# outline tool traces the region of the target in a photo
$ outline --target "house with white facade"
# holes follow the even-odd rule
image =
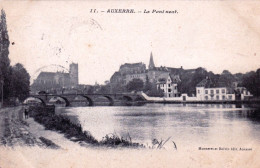
[[[157,85],[157,89],[161,89],[163,91],[164,95],[164,97],[177,97],[178,95],[177,85],[178,77],[176,76],[177,77],[172,76],[168,73],[165,73],[161,74],[158,78],[156,85]]]
[[[243,89],[239,88],[233,88],[221,86],[220,85],[214,86],[209,78],[207,78],[203,80],[196,86],[196,96],[198,101],[224,101],[222,100],[228,101],[241,100],[245,100],[245,97],[248,97],[253,96],[246,90],[247,89],[243,87]],[[240,89],[241,91],[238,90]]]
[[[241,95],[241,100],[247,100],[251,97],[253,97],[253,95],[244,87],[236,87],[236,92]]]

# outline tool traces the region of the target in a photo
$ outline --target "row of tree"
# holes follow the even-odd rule
[[[6,19],[6,15],[3,9],[1,10],[0,25],[0,83],[1,89],[3,86],[3,93],[2,92],[2,88],[0,92],[1,98],[3,94],[3,96],[5,102],[10,102],[13,98],[17,98],[21,101],[25,99],[28,96],[30,87],[30,77],[28,73],[21,63],[17,63],[16,65],[12,66],[10,65],[9,52],[9,47],[10,43],[7,28]]]
[[[238,74],[242,80],[242,85],[246,87],[254,96],[260,97],[260,68],[256,71],[252,71],[248,73],[244,74]]]
[[[148,78],[148,76],[146,76],[146,79],[144,83],[143,80],[136,78],[135,78],[126,84],[128,85],[123,85],[119,83],[118,83],[115,85],[111,86],[110,84],[106,85],[100,86],[100,90],[99,88],[98,93],[116,93],[131,92],[135,92],[142,91],[146,93],[147,95],[151,96],[162,97],[164,94],[162,90],[158,89],[157,88],[156,84],[150,82]]]
[[[212,87],[225,87],[234,88],[237,83],[238,88],[239,87],[244,87],[254,95],[254,96],[259,97],[260,95],[260,69],[243,74],[241,73],[231,74],[228,70],[224,70],[221,74],[215,74],[212,72],[200,67],[195,70],[195,72],[190,73],[192,72],[187,71],[180,74],[180,77],[181,81],[178,85],[178,91],[182,93],[187,93],[190,95],[195,95],[196,93],[196,85],[200,82],[207,77],[210,78],[210,79],[212,83]]]

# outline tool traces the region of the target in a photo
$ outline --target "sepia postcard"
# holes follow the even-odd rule
[[[123,167],[142,168],[166,168],[170,167],[187,168],[207,167],[212,168],[260,168],[260,144],[260,2],[251,0],[247,1],[196,1],[162,1],[156,0],[126,1],[91,1],[68,1],[62,0],[50,1],[40,0],[38,1],[0,1],[0,155],[0,168],[83,168],[90,167],[119,168]]]

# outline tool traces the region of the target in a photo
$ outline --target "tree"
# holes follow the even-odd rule
[[[156,84],[152,84],[154,85],[151,85],[151,90],[147,91],[147,95],[153,97],[163,97],[164,95],[163,89],[162,91],[160,88],[157,88]]]
[[[12,96],[14,97],[18,97],[19,100],[22,101],[29,95],[30,87],[30,76],[29,74],[23,66],[22,64],[18,63],[16,65],[12,67],[12,75],[11,80],[12,92]]]
[[[4,93],[4,99],[7,99],[10,95],[11,90],[10,86],[11,82],[10,75],[11,77],[11,70],[10,61],[8,55],[9,55],[9,51],[8,49],[10,44],[8,34],[6,22],[6,16],[4,11],[2,8],[1,12],[0,21],[0,81],[3,81],[4,85],[3,87]],[[3,94],[2,92],[1,95]]]
[[[152,84],[149,80],[148,75],[146,75],[146,79],[144,89],[143,91],[146,92],[152,89]]]
[[[227,70],[224,70],[221,74],[219,78],[219,82],[218,80],[219,84],[221,84],[223,86],[228,87],[232,87],[233,82],[235,81],[235,77]]]
[[[94,87],[92,86],[90,86],[87,91],[87,94],[93,94],[94,92]]]
[[[191,72],[187,71],[183,73],[180,77],[181,81],[182,82],[178,83],[178,86],[177,86],[180,93],[187,93],[189,95],[195,94],[196,92],[196,85],[208,76],[208,73],[206,69],[200,67],[193,71]]]
[[[127,91],[142,91],[144,86],[144,82],[140,79],[134,78],[133,80],[128,83],[126,87],[127,89]]]
[[[1,10],[0,23],[0,81],[3,81],[3,93],[0,94],[4,94],[4,97],[5,101],[11,98],[12,97],[17,97],[21,100],[23,100],[27,97],[29,93],[30,81],[30,77],[28,73],[22,64],[17,64],[13,67],[10,66],[10,61],[8,56],[9,54],[9,45],[10,43],[7,28],[6,19],[6,15],[3,9]]]
[[[242,86],[246,87],[254,96],[260,97],[260,70],[259,68],[256,72],[252,71],[247,73],[244,75],[243,74],[242,82]]]
[[[104,94],[105,93],[110,93],[110,85],[102,85],[100,88],[100,89],[98,93]]]
[[[121,93],[125,92],[126,89],[125,86],[124,87],[121,83],[117,83],[114,85],[110,85],[111,89],[111,93]]]

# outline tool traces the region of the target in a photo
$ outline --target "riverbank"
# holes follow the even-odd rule
[[[101,141],[96,140],[89,132],[83,131],[80,125],[72,123],[69,119],[65,117],[60,115],[56,115],[53,113],[49,113],[48,108],[40,108],[41,110],[46,109],[43,111],[35,111],[31,113],[29,119],[24,119],[23,113],[24,107],[13,107],[11,108],[4,108],[0,110],[0,146],[12,147],[23,146],[36,146],[46,148],[52,148],[56,149],[58,148],[67,149],[69,146],[75,148],[76,146],[87,147],[111,147],[144,148],[144,145],[137,143],[131,141],[131,137],[124,138],[114,134],[105,135]]]
[[[50,109],[52,108],[50,107],[31,107],[30,110],[30,116],[32,116],[35,120],[37,122],[43,125],[44,125],[47,130],[59,131],[59,132],[64,134],[65,137],[75,142],[82,144],[82,143],[89,144],[96,147],[110,147],[114,148],[118,147],[139,148],[146,148],[143,144],[132,142],[130,135],[124,138],[119,136],[116,134],[109,134],[105,135],[101,141],[96,140],[91,134],[91,133],[87,131],[83,131],[83,130],[80,124],[73,123],[70,119],[65,116],[55,114],[55,113],[49,111],[55,111]]]
[[[23,113],[23,107],[11,107],[9,108],[4,108],[0,109],[0,146],[10,148],[8,147],[14,148],[28,146],[32,147],[35,146],[43,148],[51,148],[56,149],[61,148],[65,149],[69,146],[73,146],[73,143],[70,143],[71,141],[65,138],[62,134],[52,131],[45,130],[45,128],[41,125],[36,122],[31,118],[25,120]]]

